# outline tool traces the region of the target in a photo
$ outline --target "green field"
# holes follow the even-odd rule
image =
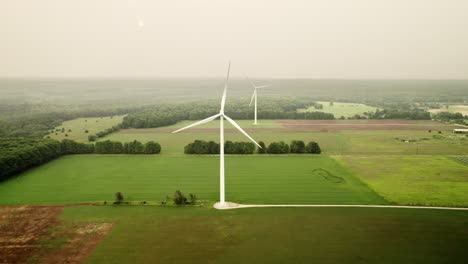
[[[468,154],[468,139],[463,135],[451,134],[452,126],[444,126],[440,123],[428,121],[415,121],[408,126],[426,126],[433,123],[443,134],[438,134],[435,130],[431,133],[425,130],[346,130],[334,132],[302,132],[286,131],[282,125],[274,120],[260,120],[260,125],[254,126],[250,120],[239,120],[239,124],[248,130],[249,134],[257,141],[264,141],[267,145],[274,141],[284,141],[289,143],[293,140],[315,141],[319,143],[324,154],[336,155],[359,154],[365,155],[384,154],[391,154],[414,155],[418,154],[431,155]],[[211,122],[197,127],[198,130],[172,134],[170,132],[194,122],[195,121],[184,121],[174,125],[166,127],[145,129],[130,129],[111,134],[98,140],[114,140],[124,142],[136,140],[145,142],[152,140],[159,142],[162,146],[161,154],[166,155],[182,154],[185,146],[197,139],[219,142],[219,132],[215,129],[219,127],[219,121]],[[226,123],[225,139],[233,141],[249,141],[246,137]],[[338,120],[337,127],[343,124],[366,124],[361,120]]]
[[[400,204],[426,205],[443,206],[457,206],[468,207],[468,166],[448,157],[442,156],[394,156],[344,156],[336,157],[340,162],[344,166],[369,186],[389,201]]]
[[[114,192],[121,191],[129,200],[148,201],[157,201],[179,189],[184,192],[197,194],[199,199],[215,201],[219,199],[219,171],[218,158],[214,156],[101,155],[76,155],[66,156],[24,173],[6,182],[0,184],[0,204],[65,204],[113,200]],[[226,156],[226,199],[232,202],[278,204],[385,204],[386,202],[350,174],[333,159],[325,156],[255,156]],[[345,182],[335,182],[341,178]]]
[[[52,130],[55,132],[48,134],[51,138],[60,140],[65,139],[69,139],[74,140],[80,142],[88,142],[88,136],[112,127],[121,123],[125,114],[120,116],[104,117],[95,117],[79,118],[63,122],[62,125],[58,126]],[[57,129],[62,130],[60,129],[64,128],[66,132],[54,131]],[[84,132],[88,129],[88,133]],[[65,136],[66,133],[69,136]],[[71,130],[71,132],[68,131]]]
[[[67,207],[60,218],[65,221],[111,222],[118,223],[110,235],[93,251],[85,264],[119,263],[300,263],[463,263],[467,258],[466,246],[468,242],[468,211],[405,209],[351,208],[255,208],[236,210],[220,211],[210,208],[170,208],[123,206],[84,206],[86,207]]]
[[[356,103],[350,103],[334,102],[332,107],[329,102],[325,101],[318,101],[317,103],[323,104],[323,109],[317,109],[313,106],[306,109],[298,109],[298,112],[317,112],[315,111],[329,113],[334,114],[335,118],[339,118],[343,116],[347,118],[355,116],[357,114],[362,116],[364,112],[374,112],[378,109],[374,107]]]

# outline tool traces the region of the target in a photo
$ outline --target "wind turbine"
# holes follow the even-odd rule
[[[225,205],[225,179],[224,156],[224,118],[260,148],[262,147],[240,127],[236,122],[226,115],[224,113],[224,109],[225,105],[228,82],[229,78],[230,66],[230,61],[228,67],[227,76],[224,87],[223,95],[222,95],[220,112],[215,115],[202,120],[172,132],[172,133],[176,133],[189,128],[212,121],[219,117],[220,119],[220,205]]]
[[[246,79],[250,82],[254,89],[254,91],[249,105],[250,107],[252,103],[255,99],[255,104],[254,121],[254,125],[257,125],[257,89],[262,88],[270,87],[272,85],[256,86],[247,76]]]

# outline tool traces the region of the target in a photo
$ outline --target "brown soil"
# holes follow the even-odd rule
[[[57,206],[0,206],[0,263],[42,263],[46,264],[61,263],[83,263],[93,250],[111,230],[114,225],[109,223],[77,223],[61,221],[58,218],[64,207],[63,205]]]

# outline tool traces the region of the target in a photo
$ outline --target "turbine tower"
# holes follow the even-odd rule
[[[220,112],[215,115],[202,120],[172,132],[172,133],[176,133],[189,128],[212,121],[219,117],[220,119],[220,204],[223,205],[225,204],[225,179],[224,156],[224,118],[260,148],[262,147],[240,127],[236,122],[226,115],[224,113],[224,109],[225,105],[228,82],[229,78],[230,66],[230,61],[228,67],[227,76],[224,87],[223,95],[222,95]]]
[[[249,106],[251,106],[252,102],[255,100],[254,120],[254,125],[257,125],[257,89],[262,88],[270,87],[272,85],[256,86],[247,76],[246,78],[251,84],[254,89],[254,90]]]

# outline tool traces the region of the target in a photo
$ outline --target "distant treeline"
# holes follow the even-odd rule
[[[249,142],[239,142],[225,141],[225,154],[253,154],[257,152],[259,154],[280,154],[295,153],[299,154],[303,153],[320,154],[321,152],[320,146],[315,142],[310,142],[306,145],[303,140],[293,140],[290,145],[289,145],[282,141],[278,142],[271,142],[267,148],[262,140],[258,142],[261,148],[257,148],[256,144]],[[184,154],[220,154],[220,144],[213,141],[196,140],[184,147]]]
[[[124,128],[132,127],[133,128],[146,128],[159,127],[171,125],[183,120],[198,120],[219,113],[219,100],[210,100],[208,101],[186,102],[182,103],[164,104],[157,105],[138,113],[131,114],[125,117],[122,124]],[[316,104],[313,100],[308,99],[286,98],[264,98],[259,102],[258,109],[258,118],[263,119],[313,119],[317,120],[330,119],[334,119],[334,114],[319,112],[297,113],[297,109],[302,108],[307,108]],[[241,120],[252,119],[254,114],[252,107],[248,107],[248,101],[239,99],[235,99],[229,101],[226,105],[225,113],[233,119]]]
[[[37,113],[33,111],[23,113],[21,112],[13,112],[9,115],[2,115],[0,121],[0,137],[41,137],[47,135],[51,130],[65,121],[83,117],[98,117],[120,115],[142,111],[145,107],[128,107],[116,108],[109,106],[104,106],[100,107],[96,106],[84,106],[75,110],[68,110],[63,107],[58,107],[60,111],[50,105],[50,108],[45,108],[44,112]],[[10,106],[18,111],[17,106]]]
[[[122,128],[122,124],[118,124],[118,125],[112,127],[96,133],[95,135],[90,135],[88,136],[88,140],[89,142],[93,142],[96,141],[97,138],[105,137],[107,135],[117,131],[121,129]]]
[[[60,156],[70,154],[89,154],[93,153],[104,154],[119,154],[123,153],[132,154],[155,154],[160,153],[161,147],[158,143],[150,141],[145,144],[137,141],[121,144],[123,143],[109,141],[97,142],[96,145],[91,144],[79,143],[72,140],[65,139],[61,141],[50,139],[28,138],[16,137],[10,138],[0,138],[0,181],[7,179],[12,176],[28,169],[45,163]]]

